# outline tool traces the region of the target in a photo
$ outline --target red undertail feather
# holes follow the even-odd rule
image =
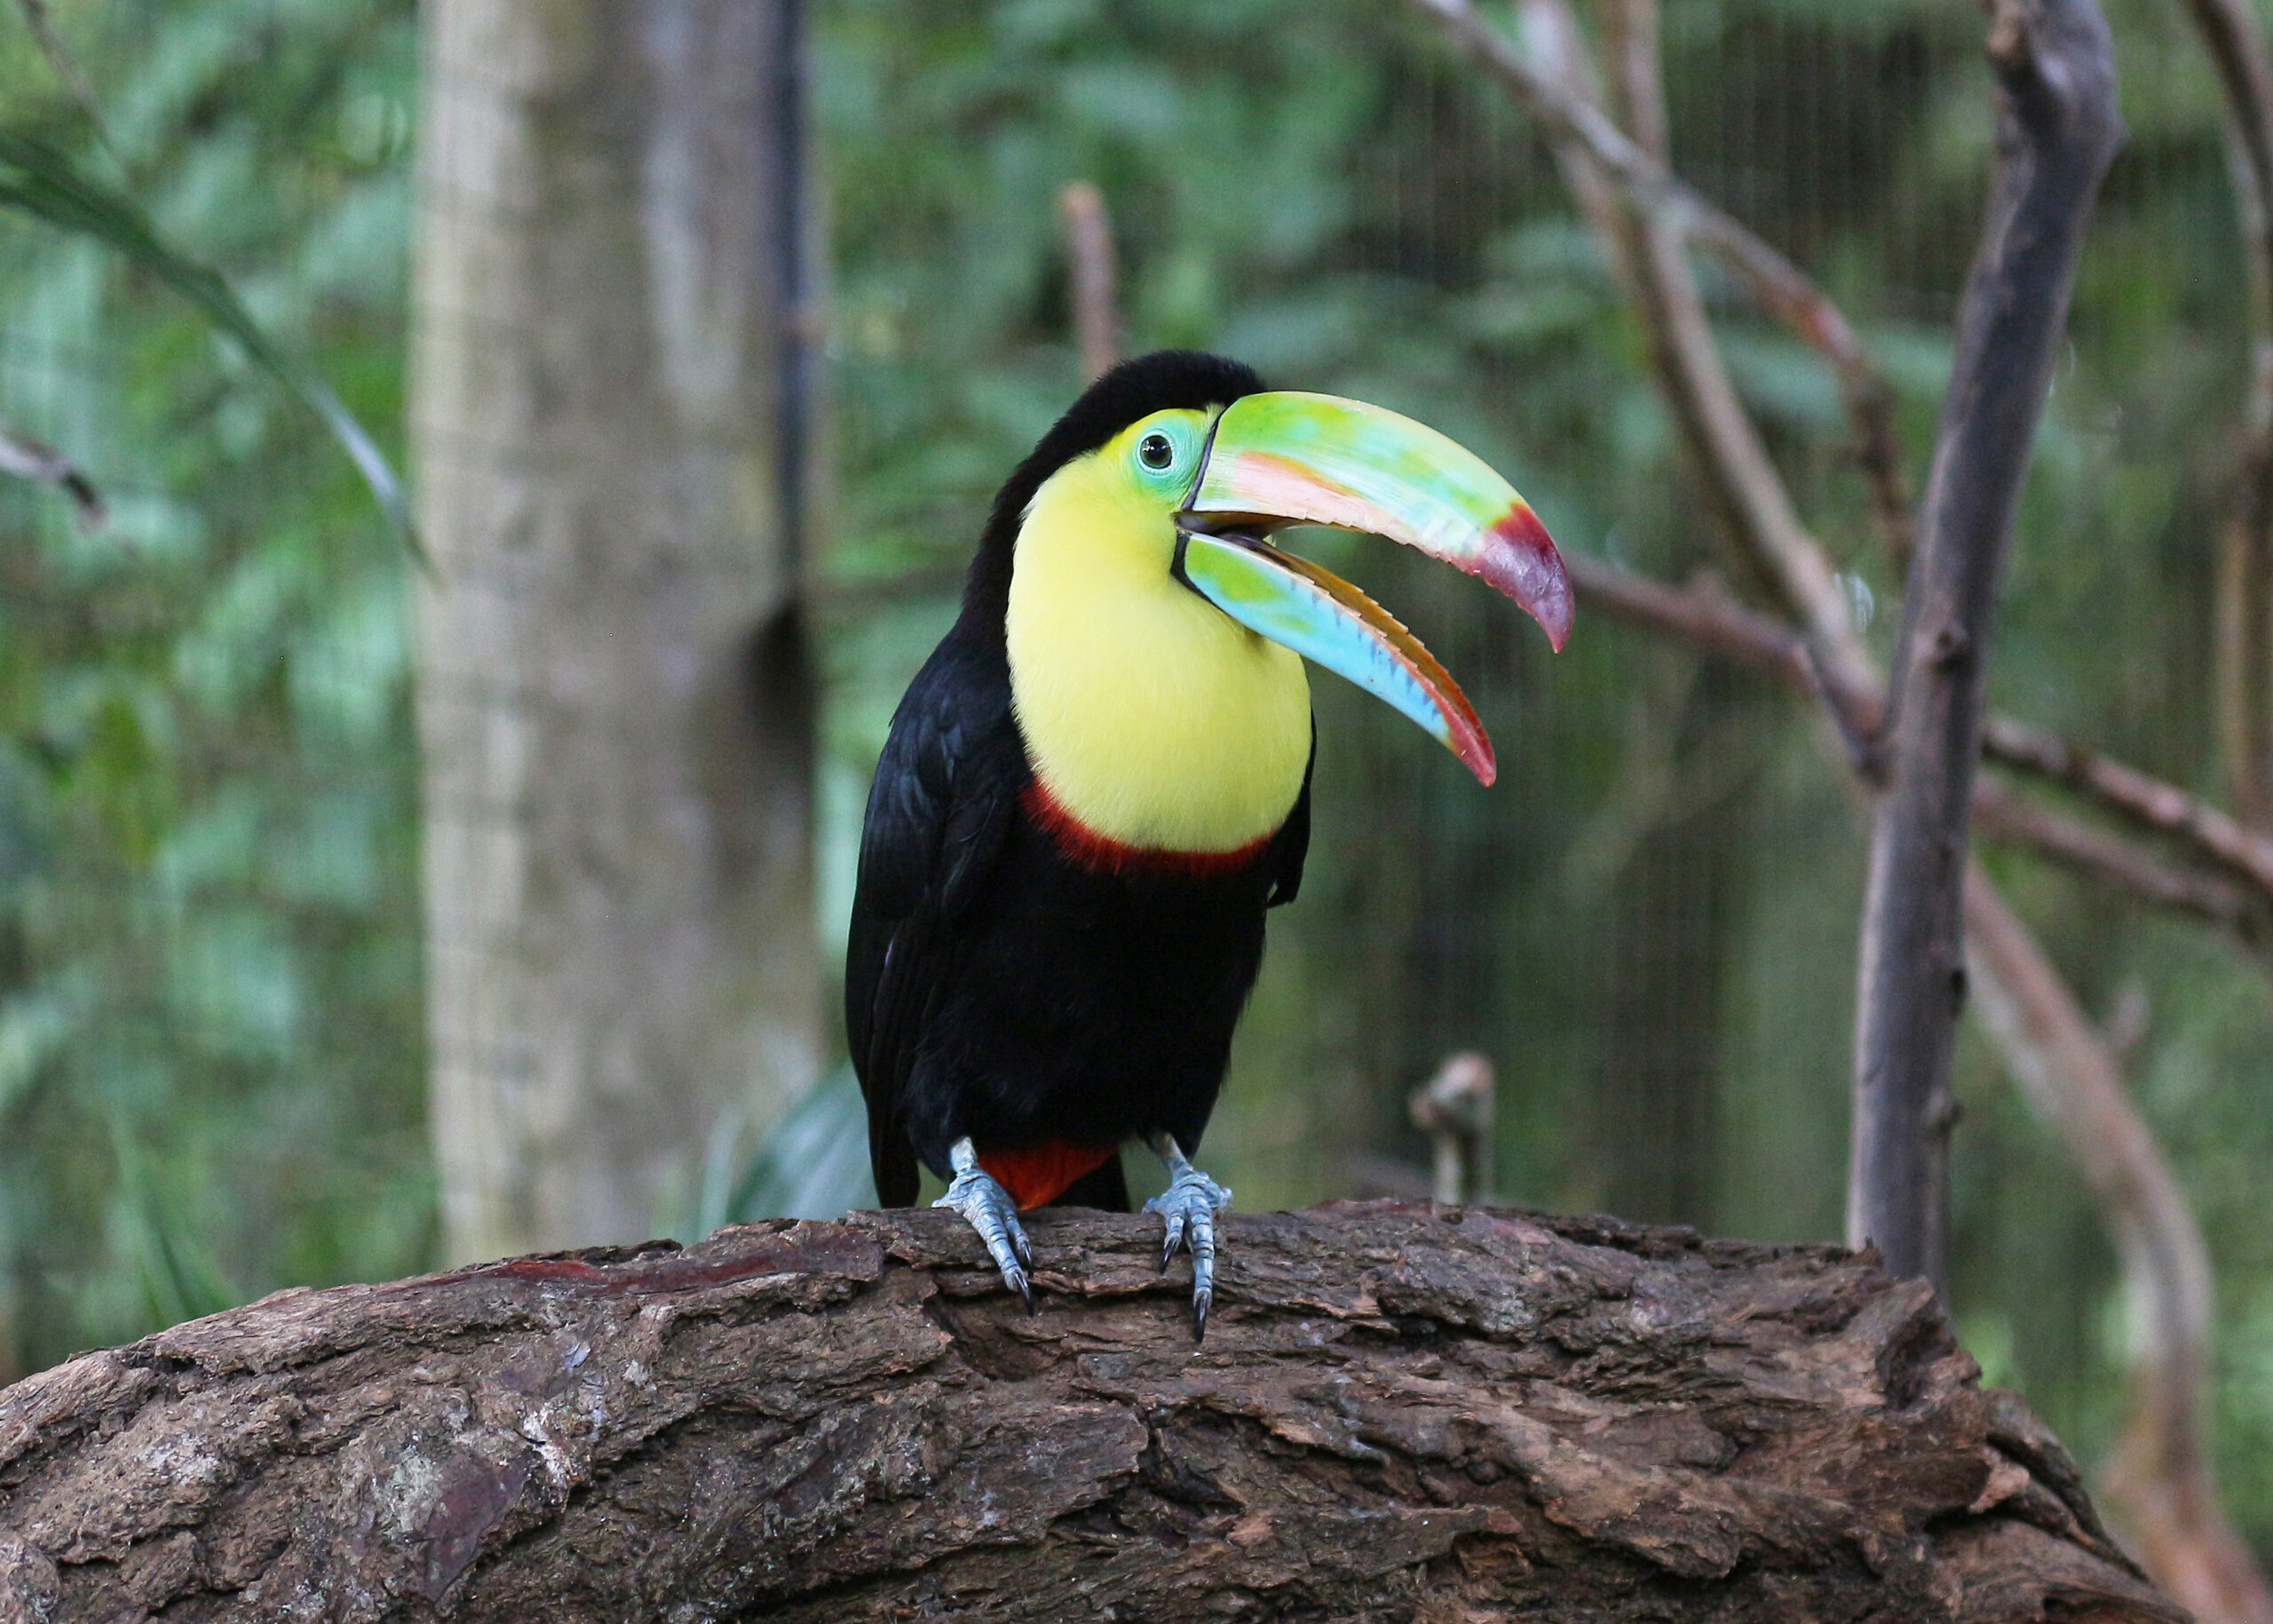
[[[1027,784],[1019,801],[1030,820],[1050,836],[1066,861],[1086,871],[1125,876],[1143,875],[1203,879],[1237,874],[1253,864],[1268,849],[1272,836],[1267,835],[1232,851],[1190,852],[1144,847],[1124,843],[1089,829],[1036,779]]]
[[[980,1167],[1011,1195],[1022,1211],[1043,1206],[1118,1153],[1117,1145],[1095,1146],[1058,1140],[1034,1146],[1014,1149],[980,1148],[977,1153]]]

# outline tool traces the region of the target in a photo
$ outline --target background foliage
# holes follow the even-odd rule
[[[89,535],[49,494],[0,487],[0,1226],[14,1358],[28,1366],[277,1285],[408,1272],[429,1256],[404,562],[322,432],[181,305],[82,245],[0,218],[0,420],[67,447],[112,499],[112,526]],[[1475,446],[1515,478],[1565,543],[1673,578],[1716,560],[1615,289],[1541,153],[1499,96],[1386,0],[830,1],[816,5],[816,98],[834,218],[832,368],[837,493],[825,576],[824,932],[840,943],[859,800],[894,700],[939,630],[992,487],[1077,388],[1054,200],[1067,178],[1095,179],[1114,207],[1131,346],[1199,344],[1241,354],[1273,378],[1406,408]],[[1283,915],[1208,1158],[1250,1208],[1353,1192],[1413,1144],[1402,1097],[1451,1048],[1483,1047],[1501,1072],[1501,1194],[1775,1240],[1839,1231],[1861,826],[1791,704],[1746,678],[1595,622],[1556,660],[1511,608],[1377,544],[1319,536],[1316,548],[1410,621],[1461,677],[1499,742],[1505,777],[1490,795],[1386,711],[1321,682],[1318,843],[1303,904]],[[1993,677],[1998,704],[2206,790],[2212,781],[2209,597],[2213,541],[2245,371],[2241,268],[2210,76],[2167,0],[2115,0],[2130,142],[2104,192],[2027,502]],[[52,10],[96,83],[117,150],[99,147],[20,28],[0,27],[5,118],[107,166],[380,426],[400,416],[416,29],[408,0],[80,0]],[[1921,0],[1693,0],[1666,11],[1676,157],[1690,179],[1818,273],[1896,379],[1919,479],[1979,203],[1991,126],[1975,14]],[[2266,976],[2201,933],[2017,861],[2000,870],[2094,1008],[2145,1000],[2135,1086],[2203,1216],[2221,1278],[2222,1468],[2240,1520],[2273,1549],[2273,1247],[2261,1217],[2273,1131]],[[1976,1045],[1963,1060],[1955,1293],[1969,1345],[2090,1459],[2112,1441],[2124,1331],[2106,1243],[2068,1165]],[[1731,359],[1860,606],[1890,601],[1827,376],[1722,289]]]

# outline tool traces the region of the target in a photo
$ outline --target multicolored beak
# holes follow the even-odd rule
[[[1242,397],[1217,417],[1198,475],[1179,514],[1178,577],[1232,619],[1375,693],[1444,742],[1488,786],[1497,774],[1491,742],[1457,684],[1411,633],[1358,589],[1313,564],[1270,546],[1263,538],[1288,525],[1314,524],[1382,534],[1487,581],[1539,621],[1557,652],[1566,640],[1572,619],[1572,590],[1555,544],[1525,500],[1482,460],[1448,438],[1401,415],[1335,396],[1276,391]]]

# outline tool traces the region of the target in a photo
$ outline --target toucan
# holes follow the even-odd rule
[[[1320,525],[1381,534],[1481,577],[1535,617],[1558,651],[1572,627],[1572,591],[1556,546],[1527,503],[1482,460],[1437,432],[1386,409],[1322,393],[1270,391],[1247,365],[1202,353],[1167,350],[1121,363],[1085,391],[1000,487],[968,574],[959,614],[898,706],[867,803],[844,979],[850,1048],[867,1105],[872,1168],[883,1205],[914,1205],[922,1164],[947,1183],[940,1200],[977,1229],[1006,1286],[1034,1307],[1022,1210],[1052,1203],[1129,1210],[1121,1147],[1141,1140],[1165,1162],[1163,1270],[1183,1245],[1192,1254],[1192,1336],[1204,1336],[1216,1276],[1215,1216],[1232,1193],[1192,1164],[1224,1074],[1233,1030],[1263,961],[1265,911],[1296,897],[1309,841],[1315,738],[1305,659],[1360,685],[1434,734],[1487,786],[1497,772],[1490,740],[1460,687],[1413,635],[1357,588],[1269,539],[1287,525]]]

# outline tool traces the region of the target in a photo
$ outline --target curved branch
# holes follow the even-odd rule
[[[2206,1437],[2213,1307],[2210,1264],[2201,1232],[2150,1130],[2129,1100],[2118,1064],[2029,931],[1975,865],[1965,876],[1967,949],[1978,971],[1982,1010],[2029,1102],[2058,1134],[2091,1188],[2112,1234],[2133,1311],[2133,1411],[2104,1486],[2132,1525],[2149,1565],[2205,1624],[2273,1624],[2273,1596],[2223,1509],[2214,1483]]]
[[[1158,1274],[1153,1222],[1063,1210],[1034,1215],[1041,1313],[1026,1319],[954,1215],[921,1210],[729,1230],[700,1245],[528,1258],[394,1285],[294,1292],[65,1365],[0,1393],[0,1616],[520,1620],[1069,1618],[1531,1616],[1606,1621],[1886,1617],[1976,1621],[2180,1620],[2106,1538],[2067,1456],[2013,1395],[1983,1390],[1925,1288],[1835,1248],[1747,1247],[1604,1220],[1388,1202],[1228,1219],[1218,1311],[1204,1351],[1183,1335],[1184,1283]]]
[[[1873,510],[1897,564],[1907,557],[1911,518],[1891,389],[1841,312],[1792,260],[1675,177],[1657,154],[1628,137],[1594,103],[1567,50],[1536,66],[1481,19],[1469,0],[1413,0],[1451,39],[1514,95],[1537,122],[1560,160],[1585,162],[1622,203],[1675,239],[1708,252],[1739,279],[1762,307],[1820,354],[1833,370],[1856,442],[1856,455],[1871,490]],[[1630,28],[1622,35],[1619,80],[1656,73],[1654,32]],[[1564,28],[1564,16],[1541,13],[1552,30]],[[1662,122],[1651,116],[1644,134],[1653,140]]]
[[[2212,923],[2255,950],[2273,895],[2273,883],[2245,866],[2261,843],[2222,814],[2162,781],[2026,725],[1992,715],[1984,725],[1984,757],[2055,779],[2158,832],[2183,836],[2202,857],[2231,854],[2230,875],[2167,861],[2114,834],[1981,781],[1976,784],[1971,813],[1976,832],[2025,849],[2126,892],[2142,902]],[[1624,622],[1748,665],[1794,693],[1820,700],[1820,689],[1801,639],[1782,622],[1745,606],[1710,576],[1679,589],[1574,551],[1565,560],[1581,602]],[[1884,698],[1876,688],[1863,697],[1863,713],[1874,725]]]

